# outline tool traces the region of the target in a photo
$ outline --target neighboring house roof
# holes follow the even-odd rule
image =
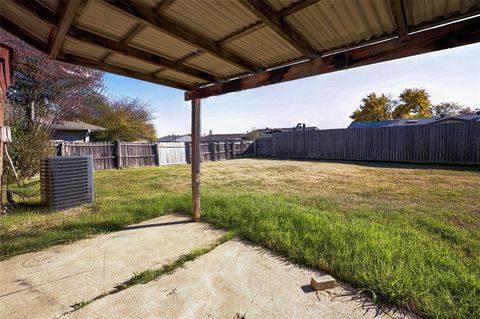
[[[262,135],[267,134],[271,134],[277,132],[289,132],[299,130],[299,131],[303,130],[303,127],[289,127],[287,128],[269,128],[261,129],[261,133]],[[318,127],[313,127],[305,127],[305,130],[318,130]]]
[[[410,118],[397,120],[375,121],[365,121],[353,122],[347,127],[350,128],[380,127],[397,126],[413,126],[420,125],[435,124],[455,122],[466,122],[473,121],[480,122],[480,115],[474,114],[468,114],[470,115],[447,116],[442,117],[416,118]]]
[[[478,114],[467,114],[469,115],[450,116],[437,118],[435,122],[435,124],[438,123],[444,123],[449,122],[447,123],[454,122],[469,122],[471,121],[480,122],[480,115]]]
[[[396,119],[392,125],[393,126],[409,126],[422,125],[429,124],[434,122],[438,119],[440,119],[440,117],[431,117],[429,118],[409,118],[397,120]]]
[[[211,134],[201,137],[201,141],[229,141],[242,140],[247,138],[247,135],[243,133],[233,133],[231,134]]]
[[[191,136],[187,135],[169,135],[162,137],[157,140],[159,142],[190,142],[191,140]]]
[[[355,121],[351,123],[348,127],[349,128],[360,128],[377,127],[381,127],[390,126],[396,121],[392,120],[386,120],[384,121]]]
[[[108,129],[98,126],[94,125],[77,120],[71,121],[67,121],[61,120],[55,125],[54,129],[57,130],[79,131],[86,131],[88,130],[92,132],[103,131]]]

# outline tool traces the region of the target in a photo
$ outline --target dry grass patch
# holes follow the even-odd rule
[[[374,293],[379,301],[406,308],[426,317],[439,318],[480,318],[480,170],[425,166],[364,163],[343,163],[242,159],[240,160],[202,163],[202,215],[205,220],[217,226],[231,230],[242,237],[263,245],[295,261],[324,270],[358,287]],[[51,212],[26,209],[1,217],[2,260],[18,254],[72,241],[99,233],[118,230],[129,224],[136,223],[174,211],[190,212],[190,167],[186,165],[123,170],[99,171],[95,173],[97,204],[60,212]]]

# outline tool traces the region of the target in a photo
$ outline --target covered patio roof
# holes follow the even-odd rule
[[[74,0],[39,0],[35,1],[3,0],[1,7],[1,26],[55,59],[188,91],[185,99],[201,98],[305,77],[452,47],[480,41],[480,17],[432,29],[437,26],[480,14],[480,0],[260,0]]]

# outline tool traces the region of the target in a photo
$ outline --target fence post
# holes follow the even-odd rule
[[[216,146],[214,142],[209,142],[208,147],[210,154],[210,159],[211,161],[215,161],[216,159]]]
[[[117,140],[115,143],[116,154],[117,162],[117,167],[118,169],[122,168],[121,148],[121,142]]]
[[[66,156],[66,145],[65,141],[62,141],[60,145],[60,156]]]
[[[158,143],[154,143],[155,151],[156,166],[160,166],[160,147]]]

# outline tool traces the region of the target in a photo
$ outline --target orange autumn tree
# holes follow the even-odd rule
[[[430,101],[430,96],[425,89],[415,88],[411,89],[406,89],[400,94],[398,103],[395,107],[392,112],[392,119],[413,118],[432,117],[432,105]]]

